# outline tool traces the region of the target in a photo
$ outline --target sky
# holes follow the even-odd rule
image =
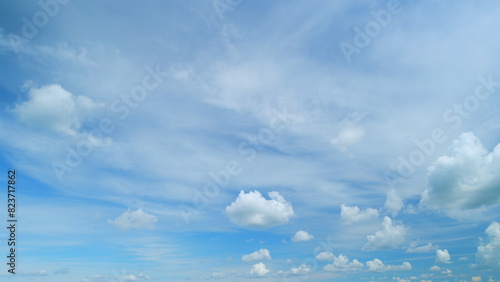
[[[7,187],[11,170],[15,173],[15,267],[7,265],[9,230],[4,227],[0,233],[0,281],[395,281],[402,282],[455,281],[500,281],[500,44],[500,3],[494,0],[286,1],[277,0],[113,1],[40,0],[0,2],[0,170],[5,188],[0,203],[2,226],[9,226]]]

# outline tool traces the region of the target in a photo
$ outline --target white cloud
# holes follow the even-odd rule
[[[324,251],[320,253],[315,257],[315,258],[320,261],[331,261],[335,258],[334,254],[328,251]]]
[[[308,274],[311,269],[311,267],[307,265],[303,264],[302,264],[297,268],[291,268],[290,271],[293,274]]]
[[[242,226],[269,227],[287,223],[294,215],[293,207],[278,192],[270,192],[268,193],[270,200],[265,199],[260,192],[256,191],[246,193],[242,190],[236,200],[226,207],[226,212],[232,222]]]
[[[450,260],[451,257],[447,249],[441,250],[442,249],[438,249],[436,252],[436,263],[441,264],[447,264],[451,263]]]
[[[443,156],[438,159],[429,167],[428,178],[429,188],[422,195],[421,205],[437,208],[462,209],[472,209],[484,206],[490,206],[500,204],[500,191],[498,188],[500,184],[500,148],[500,143],[489,153],[483,146],[478,138],[471,132],[462,133],[458,139],[453,141],[452,148],[453,155],[449,156]]]
[[[57,84],[52,84],[37,88],[31,88],[28,93],[29,97],[28,100],[20,104],[16,105],[13,111],[21,122],[33,127],[38,127],[40,128],[70,135],[76,135],[86,117],[94,110],[102,106],[102,104],[97,103],[88,97],[82,95],[78,96],[72,94]]]
[[[348,225],[359,222],[366,221],[372,219],[377,218],[379,214],[377,210],[372,208],[368,208],[364,210],[360,210],[359,206],[354,206],[350,207],[351,206],[341,205],[341,220],[343,224]]]
[[[365,266],[357,260],[355,259],[350,262],[349,258],[341,254],[342,255],[336,256],[334,256],[333,261],[334,262],[323,267],[324,272],[325,271],[350,271],[359,270]]]
[[[259,250],[247,255],[243,255],[242,257],[242,261],[248,262],[252,261],[261,260],[271,260],[271,256],[269,250],[265,249],[261,249]]]
[[[492,222],[488,227],[485,232],[488,236],[489,241],[487,244],[483,243],[479,245],[476,255],[476,260],[483,265],[491,267],[495,269],[500,269],[500,223],[496,222]]]
[[[358,123],[365,117],[366,113],[361,113],[355,112],[349,114],[349,117],[342,121],[343,124],[338,136],[332,139],[331,143],[337,147],[342,151],[345,151],[348,147],[353,145],[359,142],[363,137],[365,133],[365,129]]]
[[[437,250],[438,247],[433,245],[430,243],[426,244],[428,245],[418,246],[418,247],[415,245],[410,245],[410,246],[406,251],[406,253],[428,253]]]
[[[378,231],[373,235],[368,235],[367,238],[368,242],[364,245],[362,249],[369,251],[381,249],[392,249],[396,248],[405,241],[406,234],[408,228],[403,225],[394,224],[390,218],[386,216],[382,223],[382,230]]]
[[[226,276],[223,272],[213,272],[212,274],[212,278],[218,279],[223,278]]]
[[[481,282],[482,281],[482,277],[480,276],[474,276],[473,278],[472,276],[472,281],[475,282]]]
[[[301,242],[310,241],[314,239],[314,236],[305,231],[301,230],[299,231],[296,232],[296,233],[291,239],[292,242]]]
[[[412,269],[412,267],[410,263],[409,262],[405,262],[404,261],[402,265],[384,265],[382,261],[378,259],[374,259],[373,261],[368,261],[366,264],[370,272],[371,271],[375,272],[396,271],[408,271]]]
[[[250,273],[253,276],[257,276],[261,277],[264,276],[270,272],[271,271],[267,269],[265,264],[261,262],[253,265],[251,270]]]
[[[401,198],[398,193],[394,190],[390,190],[387,194],[387,198],[385,203],[384,206],[385,209],[394,216],[398,214],[398,213],[404,206],[403,200]]]
[[[136,229],[147,229],[152,230],[155,228],[155,224],[157,220],[156,216],[149,214],[145,212],[141,209],[135,211],[131,211],[129,208],[128,210],[115,219],[113,220],[108,220],[109,224],[123,230]]]
[[[441,269],[439,266],[435,265],[433,266],[428,270],[435,271],[440,271]]]
[[[449,269],[447,269],[441,272],[444,274],[450,274],[453,272]]]

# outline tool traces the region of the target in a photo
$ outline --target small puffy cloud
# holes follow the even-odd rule
[[[226,213],[232,222],[242,226],[264,227],[269,227],[287,223],[294,215],[294,212],[291,204],[286,201],[278,192],[268,192],[270,199],[266,199],[257,191],[246,193],[241,190],[236,200],[226,207]]]
[[[385,203],[384,206],[385,209],[394,216],[398,214],[398,213],[404,206],[404,205],[403,201],[399,195],[395,190],[392,190],[387,193],[387,198]]]
[[[325,271],[352,271],[359,270],[364,267],[364,264],[355,259],[351,261],[350,261],[348,257],[341,254],[342,255],[336,256],[334,256],[333,261],[334,262],[323,267],[324,272]]]
[[[263,260],[271,260],[271,256],[269,250],[265,249],[261,249],[259,250],[247,255],[243,255],[242,257],[242,261],[248,262],[252,261]]]
[[[372,208],[368,208],[364,210],[361,210],[358,206],[354,206],[350,207],[343,204],[342,206],[341,204],[341,220],[343,224],[348,225],[359,222],[370,220],[378,217],[379,214],[377,210]]]
[[[436,252],[436,263],[441,264],[447,264],[451,263],[450,260],[451,257],[447,249],[441,250],[442,249],[438,249]]]
[[[370,272],[371,271],[375,272],[396,271],[408,271],[412,269],[412,267],[410,263],[409,262],[405,262],[404,261],[402,265],[384,265],[382,261],[378,259],[374,259],[373,261],[368,261],[366,264]]]
[[[450,274],[453,272],[449,269],[447,269],[441,272],[444,274]]]
[[[320,253],[314,258],[319,261],[331,261],[335,258],[334,254],[328,251],[324,251]]]
[[[500,223],[496,222],[492,222],[488,227],[485,232],[488,236],[488,240],[479,245],[476,254],[476,260],[481,264],[485,266],[491,267],[495,269],[500,269]]]
[[[297,268],[291,268],[290,271],[293,274],[308,274],[311,269],[311,267],[307,265],[303,264],[302,264]]]
[[[331,141],[332,144],[342,151],[345,151],[348,147],[353,145],[359,142],[365,134],[365,130],[359,123],[366,115],[366,113],[352,112],[354,113],[350,113],[348,117],[342,121],[342,126],[340,131],[337,137],[333,138]]]
[[[434,271],[441,271],[441,267],[440,267],[436,265],[432,266],[429,270]]]
[[[260,263],[254,264],[251,269],[250,273],[252,276],[256,276],[260,277],[264,276],[270,272],[271,271],[267,269],[265,264],[261,262]]]
[[[404,242],[406,237],[408,228],[403,225],[394,224],[390,218],[386,216],[382,223],[382,230],[378,231],[373,235],[368,235],[367,238],[368,242],[364,245],[362,249],[368,251],[383,249],[392,249],[396,248]]]
[[[88,97],[74,95],[57,84],[52,84],[36,88],[34,87],[29,90],[28,96],[28,100],[20,104],[16,105],[13,111],[21,122],[27,125],[70,135],[76,135],[85,117],[95,109],[102,107],[103,105],[95,102]]]
[[[429,244],[421,246],[411,245],[406,251],[406,253],[429,253],[434,251],[438,249],[438,247],[431,244],[432,243],[427,243]]]
[[[145,212],[141,209],[135,211],[131,211],[129,207],[129,209],[114,220],[108,220],[109,224],[118,228],[122,230],[139,229],[146,229],[153,230],[157,221],[156,215],[149,214]]]
[[[482,281],[482,277],[480,276],[474,276],[473,278],[472,276],[472,281],[475,282],[481,282]]]
[[[292,242],[299,242],[310,241],[314,239],[314,236],[305,231],[301,230],[297,232],[296,233],[291,239]]]
[[[443,156],[437,159],[428,169],[428,178],[429,188],[422,193],[421,205],[436,208],[444,208],[452,210],[469,209],[473,209],[488,206],[498,205],[500,202],[500,172],[500,143],[495,147],[492,152],[488,152],[483,146],[477,137],[471,131],[460,135],[458,139],[452,142],[452,156]]]

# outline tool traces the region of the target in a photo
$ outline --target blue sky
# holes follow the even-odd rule
[[[5,176],[10,169],[17,170],[18,262],[14,280],[5,267],[0,267],[0,281],[419,281],[500,281],[500,117],[497,110],[500,103],[500,39],[496,36],[500,9],[496,1],[330,1],[260,1],[238,0],[191,1],[79,1],[45,0],[17,2],[5,1],[0,4],[0,166]],[[7,255],[7,234],[2,232],[0,254]]]

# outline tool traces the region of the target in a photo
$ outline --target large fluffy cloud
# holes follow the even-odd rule
[[[404,261],[402,265],[384,265],[382,261],[378,259],[374,259],[373,261],[368,261],[366,264],[370,272],[371,271],[375,272],[396,271],[408,271],[412,269],[412,267],[410,263],[409,262],[405,262]]]
[[[460,135],[458,139],[452,142],[452,154],[449,156],[443,156],[436,160],[429,168],[429,187],[422,195],[421,204],[436,208],[463,209],[470,209],[488,206],[497,205],[500,201],[500,144],[495,147],[492,152],[488,152],[482,145],[478,138],[471,131]]]
[[[441,250],[442,249],[438,249],[436,252],[436,263],[441,264],[447,264],[451,263],[450,261],[451,257],[447,249]]]
[[[122,230],[137,229],[146,229],[153,230],[157,221],[156,216],[149,214],[145,212],[141,209],[135,211],[131,211],[129,208],[128,210],[115,219],[113,220],[108,220],[109,224],[118,228]]]
[[[392,249],[396,248],[404,242],[406,237],[408,228],[403,225],[394,224],[390,218],[386,216],[382,223],[382,230],[377,231],[374,235],[368,235],[367,238],[368,241],[363,248],[363,250],[371,251],[381,249]]]
[[[257,191],[246,193],[242,190],[236,200],[226,207],[226,212],[230,219],[235,223],[242,226],[269,227],[287,223],[294,215],[293,207],[279,193],[274,191],[269,193],[270,200],[266,199]]]
[[[414,243],[412,243],[408,249],[405,251],[408,253],[427,253],[437,250],[437,246],[432,245],[434,244],[429,243],[426,245],[421,246],[417,246],[416,242]]]
[[[301,230],[297,232],[296,233],[291,239],[292,242],[301,242],[310,241],[314,239],[314,236],[305,231]]]
[[[362,211],[359,207],[355,206],[349,207],[351,206],[341,205],[341,220],[343,224],[347,225],[372,219],[376,218],[379,214],[377,210],[372,208],[368,208]]]
[[[265,264],[261,262],[261,263],[254,264],[251,269],[250,274],[253,276],[257,276],[261,277],[266,275],[266,274],[270,272],[270,270],[268,270]]]
[[[333,256],[333,262],[323,267],[323,270],[328,271],[350,271],[359,270],[365,266],[362,263],[355,259],[351,261],[349,259],[347,256],[341,254],[341,255],[337,256]]]
[[[271,258],[271,256],[269,250],[265,249],[261,249],[259,250],[254,252],[247,255],[243,255],[242,257],[242,261],[248,262],[252,261],[263,260],[270,260]]]
[[[19,120],[27,125],[70,135],[75,135],[80,128],[82,123],[87,115],[93,110],[103,105],[95,102],[88,97],[80,95],[81,96],[74,95],[57,84],[52,84],[38,88],[31,88],[28,95],[28,100],[16,106],[13,110]]]
[[[483,265],[491,267],[495,269],[500,269],[500,223],[494,222],[486,229],[485,233],[488,235],[489,243],[483,243],[479,246],[477,250],[476,257],[477,261]]]

